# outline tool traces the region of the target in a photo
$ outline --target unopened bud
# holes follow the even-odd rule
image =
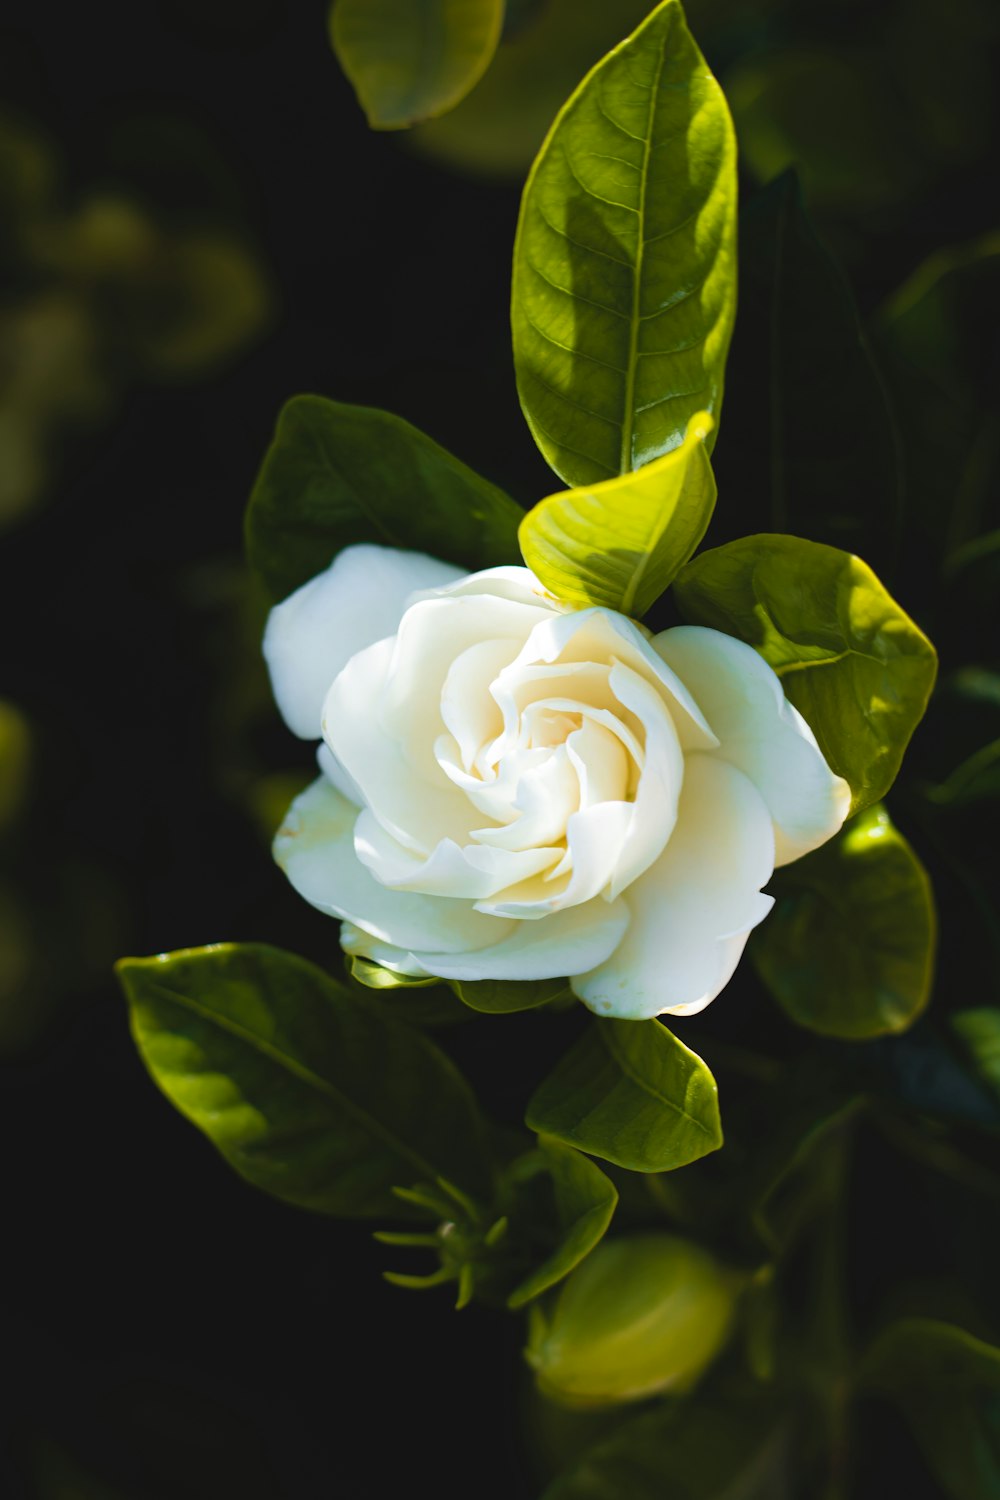
[[[691,1386],[719,1352],[727,1338],[743,1279],[694,1243],[667,1233],[646,1233],[601,1243],[563,1284],[550,1315],[534,1311],[527,1356],[542,1392],[567,1405],[586,1406],[617,1404],[668,1391],[681,1393]]]

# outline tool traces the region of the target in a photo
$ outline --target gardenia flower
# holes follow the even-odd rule
[[[634,1018],[698,1012],[729,982],[751,930],[773,905],[762,890],[775,868],[819,846],[840,828],[850,804],[847,784],[831,772],[805,720],[784,697],[779,679],[751,646],[711,629],[682,625],[656,635],[610,608],[567,609],[523,566],[467,574],[422,554],[362,544],[342,551],[330,567],[271,611],[263,644],[276,698],[288,726],[302,738],[319,739],[320,776],[293,804],[275,842],[275,855],[295,889],[318,909],[340,918],[343,948],[401,974],[463,980],[534,980],[567,976],[576,995],[597,1013]]]

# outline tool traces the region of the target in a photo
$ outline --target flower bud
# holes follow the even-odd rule
[[[564,1282],[549,1315],[535,1309],[526,1357],[535,1370],[540,1391],[565,1405],[582,1406],[617,1404],[665,1392],[683,1392],[693,1384],[722,1348],[730,1329],[742,1279],[697,1245],[668,1233],[648,1233],[602,1242]]]

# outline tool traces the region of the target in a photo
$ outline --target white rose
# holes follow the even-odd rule
[[[342,947],[402,974],[471,980],[534,980],[568,975],[574,992],[595,1012],[625,1017],[696,1013],[729,981],[752,928],[766,916],[773,899],[761,893],[774,868],[819,846],[841,827],[849,806],[849,788],[829,768],[805,720],[785,698],[777,676],[751,647],[714,630],[683,625],[655,635],[609,608],[566,610],[521,566],[468,574],[423,555],[364,544],[350,549],[271,612],[263,644],[277,702],[289,727],[302,738],[319,739],[320,777],[293,804],[275,843],[275,855],[295,889],[318,909],[342,919]]]

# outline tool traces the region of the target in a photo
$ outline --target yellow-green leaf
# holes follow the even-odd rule
[[[715,505],[716,489],[705,441],[714,424],[708,413],[701,413],[690,420],[683,445],[639,470],[606,481],[556,494],[540,502],[525,516],[518,533],[524,560],[548,589],[562,600],[581,607],[601,605],[638,617],[645,613],[690,558],[705,533]]]

